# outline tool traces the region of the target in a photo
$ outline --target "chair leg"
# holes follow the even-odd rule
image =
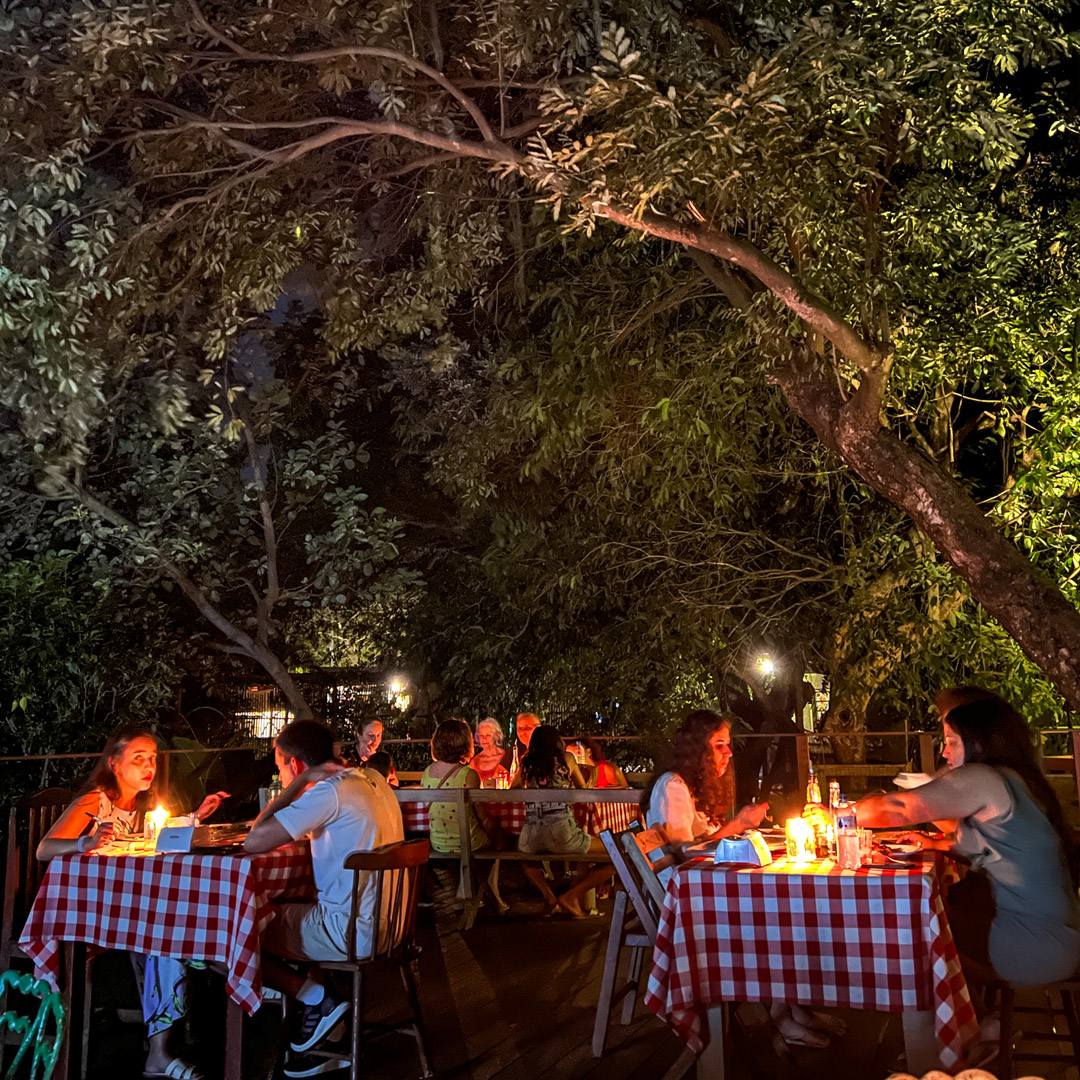
[[[612,999],[623,941],[627,904],[626,893],[620,889],[615,898],[605,957],[603,973],[599,991],[592,1041],[592,1052],[595,1057],[602,1057],[605,1049],[607,1030],[610,1017]]]
[[[1001,1080],[1011,1080],[1012,1073],[1013,1016],[1014,994],[1012,987],[1002,985],[1000,997],[1000,1036],[998,1060],[995,1066],[995,1071]]]
[[[72,978],[81,973],[83,982],[82,999],[82,1016],[79,1065],[79,1074],[80,1080],[86,1080],[88,1073],[89,1049],[91,1033],[92,1011],[92,969],[94,961],[87,956],[82,973],[72,972]]]
[[[413,1016],[413,1031],[417,1046],[417,1050],[420,1061],[422,1077],[428,1078],[433,1075],[423,1022],[411,964],[403,961],[399,966],[406,997]]]
[[[358,968],[353,971],[353,992],[352,1025],[350,1037],[350,1080],[359,1080],[362,1039],[364,975],[362,970]]]
[[[1080,1016],[1077,1009],[1077,1000],[1072,989],[1064,988],[1061,991],[1062,1003],[1068,1025],[1074,1062],[1080,1067]]]
[[[631,950],[627,987],[622,1009],[621,1022],[624,1026],[629,1025],[632,1021],[637,1001],[637,997],[645,952],[643,948],[636,947]]]

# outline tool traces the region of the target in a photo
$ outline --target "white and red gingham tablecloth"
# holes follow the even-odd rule
[[[34,962],[36,974],[58,987],[61,942],[74,941],[131,952],[224,963],[228,970],[226,986],[230,996],[250,1014],[258,1008],[261,996],[260,937],[273,918],[272,900],[314,899],[314,883],[309,849],[306,841],[254,856],[185,854],[155,855],[72,855],[59,857],[51,861],[20,937],[20,946]]]
[[[747,869],[723,868],[701,859],[678,868],[667,888],[645,1003],[697,1051],[701,1048],[702,1009],[724,1001],[757,1001],[884,1011],[933,1010],[941,1063],[949,1069],[962,1063],[964,1051],[978,1039],[978,1026],[944,909],[938,882],[938,863],[928,860],[906,868],[869,868],[842,872],[831,859],[797,865],[782,859],[770,866]]]
[[[576,818],[583,829],[593,835],[597,835],[605,829],[620,831],[629,828],[639,817],[638,803],[626,802],[622,803],[572,803]],[[496,821],[506,832],[519,834],[525,822],[525,803],[490,802],[485,805]],[[420,832],[429,832],[429,803],[408,802],[401,804],[405,831]]]

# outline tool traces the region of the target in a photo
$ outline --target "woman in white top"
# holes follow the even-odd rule
[[[675,734],[670,752],[643,799],[647,826],[662,828],[678,859],[687,845],[732,836],[758,826],[769,811],[768,803],[747,805],[733,816],[734,788],[733,776],[729,768],[732,759],[730,721],[709,710],[699,710],[689,714]],[[828,1034],[843,1034],[847,1027],[839,1019],[796,1006],[773,1002],[770,1006],[770,1014],[783,1040],[792,1045],[823,1047],[829,1044]],[[674,871],[669,868],[658,875],[666,883]]]
[[[63,855],[88,854],[118,836],[141,832],[148,803],[152,798],[156,769],[157,744],[149,728],[130,724],[114,732],[107,741],[102,754],[87,783],[37,847],[37,858],[44,862]],[[143,1075],[149,1078],[167,1077],[173,1080],[200,1080],[201,1074],[194,1066],[171,1055],[167,1046],[169,1031],[186,1013],[185,972],[182,960],[166,957],[132,955],[132,961],[143,981],[142,1004],[149,1035],[149,1051]],[[199,821],[213,812],[228,795],[224,791],[207,796],[194,815]]]

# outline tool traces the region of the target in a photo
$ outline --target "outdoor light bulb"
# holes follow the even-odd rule
[[[775,673],[775,664],[768,655],[764,655],[758,658],[757,663],[758,670],[764,675],[771,675]]]
[[[390,688],[391,692],[396,695],[401,693],[402,689],[402,684],[396,680],[391,683]]]

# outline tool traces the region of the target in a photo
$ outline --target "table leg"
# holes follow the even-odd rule
[[[224,1080],[242,1080],[242,1051],[244,1019],[243,1008],[227,994],[227,1007],[225,1045]]]
[[[707,1007],[706,1013],[708,1040],[698,1060],[697,1069],[698,1080],[725,1080],[725,1004],[717,1003]]]
[[[935,1015],[933,1010],[903,1012],[902,1017],[907,1071],[918,1076],[930,1071],[941,1069],[939,1049],[935,1027]]]

